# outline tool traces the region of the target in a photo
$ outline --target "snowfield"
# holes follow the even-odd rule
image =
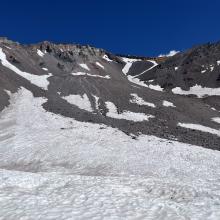
[[[0,219],[12,220],[17,219],[60,219],[148,219],[168,219],[183,220],[188,219],[203,220],[220,219],[220,152],[174,141],[170,141],[152,136],[141,135],[135,140],[115,128],[108,127],[104,125],[81,122],[45,111],[41,105],[48,100],[41,98],[34,98],[31,92],[23,88],[18,93],[11,96],[11,104],[0,113]]]

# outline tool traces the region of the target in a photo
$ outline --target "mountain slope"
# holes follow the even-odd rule
[[[220,189],[219,181],[220,175],[220,119],[219,96],[210,94],[206,98],[183,94],[175,94],[172,90],[178,86],[184,91],[197,84],[215,91],[219,88],[213,77],[211,84],[199,80],[199,74],[188,87],[181,87],[181,72],[176,71],[172,87],[163,87],[164,82],[159,80],[158,75],[167,76],[167,71],[160,71],[161,65],[164,69],[172,60],[181,59],[189,52],[178,54],[170,58],[156,58],[134,57],[114,55],[103,50],[88,46],[55,44],[48,42],[44,42],[34,45],[23,45],[1,38],[0,43],[0,195],[0,218],[5,219],[152,219],[219,219]]]
[[[144,77],[148,80],[152,80],[151,76],[154,72],[158,75],[157,71],[160,66],[165,66],[173,59],[184,56],[180,54],[168,59],[161,63],[151,59],[128,58],[116,56],[108,53],[103,50],[94,48],[88,46],[72,45],[56,45],[48,42],[44,42],[37,45],[31,45],[25,46],[14,43],[4,41],[0,44],[2,64],[0,67],[1,75],[0,81],[1,111],[9,102],[9,97],[6,91],[14,92],[23,87],[32,92],[34,96],[47,98],[47,102],[42,106],[47,110],[57,114],[83,121],[99,123],[118,128],[127,134],[139,135],[138,133],[154,135],[158,137],[170,139],[174,138],[182,142],[188,143],[215,149],[219,149],[219,133],[218,135],[219,124],[211,119],[219,116],[219,112],[212,109],[219,110],[219,96],[214,96],[204,99],[191,98],[177,95],[162,91],[163,90],[161,82],[155,78],[154,82],[148,81],[147,85],[138,81],[138,77],[141,81]],[[177,126],[181,124],[195,124],[193,132],[183,127]],[[213,132],[202,132],[201,129],[197,129],[200,125],[215,130],[213,136]],[[87,101],[88,109],[79,106],[80,100],[82,102]],[[140,105],[137,99],[142,99],[151,105]],[[166,106],[164,103],[169,102],[174,104],[171,106]],[[166,73],[162,68],[161,73],[166,78]],[[175,80],[175,87],[181,86]],[[176,77],[178,78],[181,72],[177,72]],[[200,81],[196,79],[196,83],[200,85]],[[213,86],[218,86],[218,84],[213,84]],[[206,86],[204,83],[200,86]]]

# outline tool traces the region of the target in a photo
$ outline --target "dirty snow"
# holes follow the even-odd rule
[[[108,75],[103,76],[99,75],[96,75],[83,72],[78,72],[74,73],[71,73],[71,75],[76,76],[84,76],[95,77],[99,78],[110,79],[110,76]]]
[[[96,61],[96,65],[102,68],[103,69],[105,69],[103,65],[101,63],[97,62]]]
[[[90,71],[90,69],[87,64],[78,64],[84,69]]]
[[[104,125],[80,122],[47,112],[41,106],[47,100],[40,98],[35,98],[28,90],[22,89],[12,97],[10,106],[0,114],[0,213],[1,219],[45,219],[111,219],[162,219],[166,220],[175,219],[194,219],[199,220],[220,218],[220,185],[219,181],[220,175],[220,152],[174,141],[169,141],[152,136],[141,135],[135,140],[118,130]]]
[[[76,106],[81,109],[91,112],[93,111],[91,105],[91,104],[87,95],[86,94],[80,95],[73,95],[72,93],[72,95],[61,97],[71,104]]]
[[[163,102],[163,106],[168,107],[176,107],[173,103],[165,100]]]
[[[143,113],[137,113],[128,111],[124,111],[120,113],[119,113],[117,108],[114,103],[110,102],[107,102],[105,103],[108,110],[108,113],[106,115],[109,117],[119,119],[123,119],[136,122],[141,121],[147,121],[151,118],[153,118],[155,117],[151,115],[147,115]]]
[[[180,123],[178,123],[178,126],[185,128],[192,129],[200,131],[207,133],[212,133],[210,134],[216,135],[220,137],[220,130],[215,129],[205,126],[198,124],[181,123]]]
[[[44,55],[44,53],[42,51],[38,49],[37,52],[37,54],[41,57],[45,56]]]
[[[172,89],[172,91],[174,94],[185,95],[195,95],[199,98],[202,98],[206,96],[220,96],[220,88],[211,88],[203,87],[200,85],[196,85],[192,87],[191,86],[190,90],[186,91],[187,90],[183,90],[179,87],[175,87],[177,88]]]
[[[130,95],[133,97],[130,99],[131,104],[132,103],[134,103],[140,105],[144,105],[154,108],[156,107],[154,103],[147,102],[142,98],[137,95],[137,94],[134,93]]]
[[[43,75],[35,75],[25,72],[24,72],[20,70],[15,66],[11,64],[11,63],[7,61],[5,53],[3,51],[1,47],[0,50],[0,58],[2,65],[16,73],[22,77],[26,79],[32,83],[33,84],[46,90],[49,84],[48,77],[49,77],[53,74]]]

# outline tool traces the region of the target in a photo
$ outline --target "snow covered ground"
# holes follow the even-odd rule
[[[170,141],[152,136],[141,135],[135,140],[115,128],[108,127],[104,125],[79,122],[73,119],[64,117],[47,112],[41,107],[46,100],[42,98],[34,98],[30,92],[23,88],[16,94],[12,95],[10,105],[0,115],[0,219],[12,220],[17,219],[125,219],[174,219],[178,220],[187,219],[216,220],[220,219],[220,152],[174,141]]]

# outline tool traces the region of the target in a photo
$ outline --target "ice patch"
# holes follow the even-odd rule
[[[90,71],[90,69],[87,64],[78,64],[84,69]]]
[[[43,57],[45,55],[42,51],[38,49],[37,52],[37,54],[41,57]]]
[[[163,106],[168,107],[176,107],[173,103],[165,100],[163,102]]]
[[[192,87],[188,90],[189,91],[183,90],[179,87],[177,87],[173,89],[172,88],[172,92],[175,94],[184,95],[195,95],[199,98],[203,98],[205,96],[220,96],[220,88],[209,88],[203,87],[200,85],[196,85]]]
[[[197,124],[180,123],[179,124],[178,122],[178,126],[190,129],[192,129],[200,131],[207,133],[210,133],[214,135],[220,136],[220,130],[215,129],[201,125]]]
[[[0,58],[2,65],[8,68],[22,77],[26,79],[32,83],[33,84],[46,90],[47,90],[49,84],[48,77],[52,76],[53,75],[49,73],[48,75],[36,75],[25,72],[24,72],[20,70],[15,66],[11,64],[11,63],[7,61],[6,56],[1,47],[0,50]]]
[[[119,119],[123,119],[131,121],[139,122],[140,121],[147,121],[151,118],[153,118],[155,117],[151,115],[147,115],[143,113],[137,113],[128,111],[124,111],[121,113],[118,112],[117,108],[114,103],[110,102],[106,102],[105,104],[109,111],[108,110],[107,116],[113,118]]]
[[[61,97],[64,99],[69,103],[76,106],[81,109],[91,112],[93,111],[91,105],[91,104],[87,95],[85,94],[83,95],[72,95]]]
[[[103,65],[98,62],[95,62],[97,63],[95,64],[103,69],[105,69]]]
[[[134,94],[131,94],[132,98],[130,101],[132,103],[134,103],[140,105],[144,105],[154,108],[156,107],[154,103],[147,102],[136,94],[132,93]]]

